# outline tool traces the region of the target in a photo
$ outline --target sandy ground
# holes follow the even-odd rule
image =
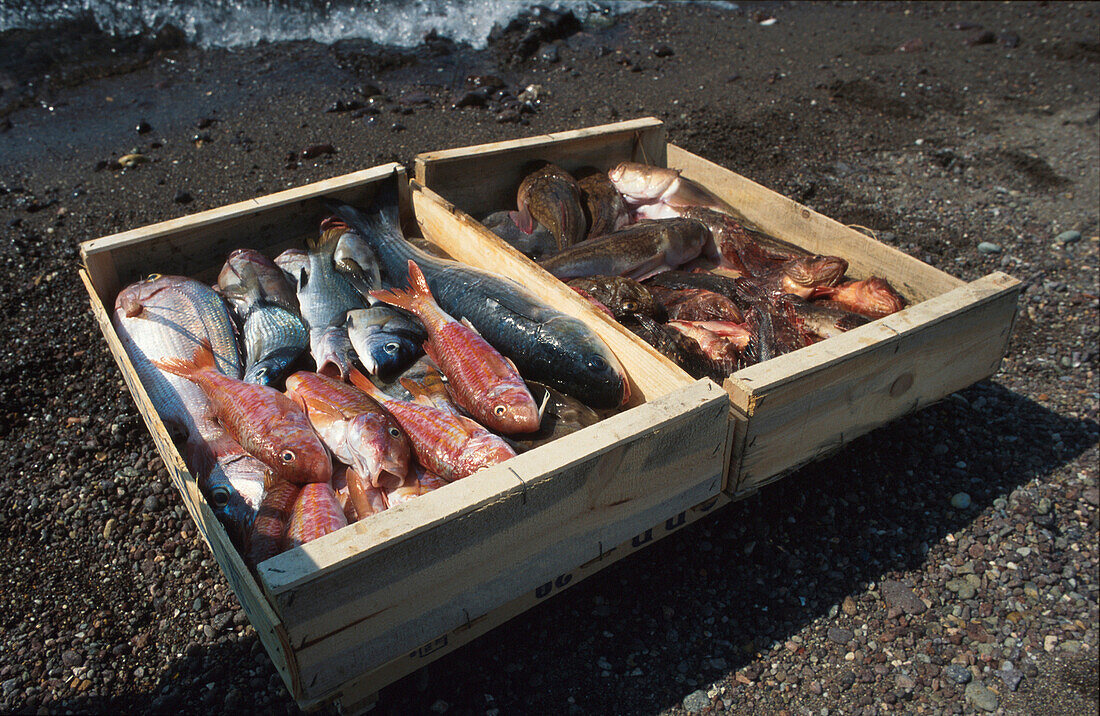
[[[285,43],[231,51],[121,41],[106,59],[99,43],[8,35],[0,52],[0,256],[7,271],[0,355],[0,528],[4,613],[0,626],[0,710],[285,710],[295,708],[175,493],[93,322],[76,271],[81,241],[433,150],[653,115],[665,119],[671,140],[848,224],[869,227],[880,239],[965,280],[1001,269],[1028,283],[1008,358],[998,376],[861,438],[844,450],[612,567],[381,693],[380,712],[762,712],[1097,713],[1097,335],[1100,93],[1096,3],[746,5],[740,14],[683,4],[638,12],[609,27],[545,35],[529,57],[515,56],[517,33],[506,34],[481,53],[435,41],[408,53],[357,43]],[[455,109],[468,75],[497,74],[513,95],[535,83],[544,90],[535,111],[521,113],[505,101]],[[116,159],[136,150],[150,161],[122,170]],[[322,143],[336,151],[303,161],[298,152]],[[964,490],[974,502],[960,511],[949,500]]]

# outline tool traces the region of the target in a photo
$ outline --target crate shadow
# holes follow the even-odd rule
[[[926,563],[929,548],[970,524],[980,512],[1034,478],[1044,479],[1095,444],[1100,428],[1095,421],[1059,415],[988,380],[857,440],[833,456],[809,466],[619,562],[568,590],[569,596],[550,600],[381,691],[375,713],[505,713],[654,713],[679,704],[683,697],[759,660],[776,642],[783,644],[814,620],[825,618],[848,596],[861,594],[868,583],[899,576]],[[53,703],[50,708],[92,713],[117,710],[186,713],[239,708],[276,713],[297,711],[253,635],[234,643],[194,648],[171,663],[151,691],[113,698],[88,697]],[[973,502],[968,509],[953,509],[951,498],[965,491]],[[861,616],[873,607],[885,613],[881,601],[873,606],[860,602]],[[917,591],[936,604],[945,596]],[[1039,524],[1054,529],[1053,511]]]

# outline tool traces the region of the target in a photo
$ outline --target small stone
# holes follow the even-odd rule
[[[708,706],[712,703],[704,690],[696,690],[685,697],[682,702],[683,708],[690,713],[698,713]]]
[[[207,624],[202,627],[204,635],[206,638],[210,639],[214,638],[217,632],[211,624]]]
[[[105,524],[103,530],[102,535],[105,540],[110,539],[112,533],[115,527],[118,523],[117,518],[109,518]]]
[[[847,669],[845,671],[841,672],[836,681],[838,687],[843,691],[849,689],[856,682],[856,676],[853,670]]]
[[[1013,692],[1017,691],[1020,683],[1025,676],[1021,671],[1014,669],[1002,669],[997,672],[1002,681],[1009,690]]]
[[[850,629],[837,627],[830,627],[827,631],[827,636],[829,640],[839,644],[846,644],[854,638],[854,634]]]
[[[2,690],[5,697],[19,685],[19,677],[15,677],[10,679],[6,680],[2,683]]]
[[[135,129],[137,133],[142,134],[146,134],[152,131],[152,127],[147,121],[141,120],[137,125]]]
[[[442,714],[448,711],[449,707],[450,707],[449,703],[441,699],[439,699],[434,702],[430,708],[434,713]]]
[[[193,201],[193,197],[190,192],[185,190],[181,190],[175,195],[174,199],[175,203],[184,204],[189,203]]]
[[[406,127],[404,124],[395,122],[391,125],[390,130],[396,132],[405,131]]]
[[[673,49],[667,44],[662,44],[657,46],[653,50],[653,54],[657,57],[665,57],[672,56],[674,53]]]
[[[999,35],[998,38],[1002,45],[1009,49],[1013,49],[1019,46],[1020,42],[1020,36],[1013,32],[1004,32]]]
[[[971,498],[966,492],[958,492],[951,499],[951,504],[955,509],[964,510],[970,507],[971,503]]]
[[[969,668],[960,664],[950,664],[943,669],[944,675],[953,682],[959,684],[965,684],[970,682],[972,678],[972,674]]]
[[[78,653],[72,650],[66,650],[61,654],[62,663],[70,667],[77,667],[83,664],[83,657]]]
[[[542,50],[539,57],[545,62],[553,64],[560,61],[560,54],[557,45],[550,45]]]
[[[927,610],[927,606],[921,598],[916,595],[910,587],[903,583],[895,580],[884,580],[880,586],[882,596],[887,605],[898,608],[911,615],[918,615],[923,613]]]
[[[955,578],[947,582],[945,586],[948,590],[957,594],[960,599],[965,600],[972,599],[976,593],[975,587],[968,581],[962,578]]]
[[[160,501],[157,495],[149,495],[143,502],[143,510],[146,512],[153,512],[160,508]]]
[[[309,159],[324,155],[329,155],[337,152],[333,145],[329,144],[317,144],[303,149],[300,153],[300,157],[303,159]]]
[[[1055,237],[1055,241],[1062,244],[1070,244],[1079,241],[1083,237],[1080,231],[1070,230],[1061,233]]]
[[[818,696],[822,694],[824,690],[822,685],[818,680],[813,680],[808,684],[808,688],[811,693]]]
[[[978,244],[977,249],[979,253],[990,255],[1000,253],[1002,249],[1001,246],[993,242],[983,241]]]
[[[970,36],[965,40],[965,44],[971,47],[993,43],[996,39],[996,35],[991,31],[987,30],[982,30]]]
[[[844,598],[841,607],[842,611],[848,616],[855,616],[858,612],[858,607],[854,599],[849,595]]]
[[[201,598],[196,598],[192,605],[192,611],[199,611],[202,607],[203,602]]]
[[[900,674],[895,678],[895,683],[898,688],[904,690],[911,690],[916,687],[916,682],[910,677],[904,674]]]
[[[965,695],[966,701],[972,704],[976,707],[987,712],[995,711],[999,703],[996,694],[977,681],[972,681],[965,687]]]
[[[242,626],[249,623],[248,615],[242,609],[233,613],[232,621],[235,626]]]
[[[219,120],[215,118],[211,117],[204,117],[199,119],[196,123],[196,129],[206,129],[210,127]]]
[[[1043,515],[1048,514],[1051,510],[1052,505],[1050,499],[1046,497],[1041,497],[1036,504],[1036,513]]]

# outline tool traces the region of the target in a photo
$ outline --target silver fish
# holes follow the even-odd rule
[[[367,242],[356,232],[334,217],[322,224],[322,230],[330,229],[340,229],[344,232],[338,238],[333,254],[333,261],[336,269],[366,298],[370,291],[381,288],[381,275],[377,258]]]
[[[218,277],[218,291],[224,296],[243,319],[257,306],[265,304],[275,304],[293,312],[298,312],[298,303],[293,286],[277,264],[259,252],[251,249],[238,249],[230,253]]]
[[[308,253],[302,249],[293,248],[285,250],[274,259],[274,263],[278,266],[293,287],[296,289],[302,269],[308,269],[309,262]]]
[[[347,328],[351,342],[360,361],[369,374],[376,376],[383,381],[391,381],[423,352],[422,346],[427,339],[426,331],[417,319],[406,311],[383,303],[378,303],[370,308],[349,311],[347,315]]]
[[[339,237],[347,232],[342,228],[332,228],[324,232],[319,240],[310,242],[309,261],[308,267],[300,269],[297,290],[302,316],[310,332],[310,348],[319,373],[330,373],[334,368],[341,379],[346,379],[356,355],[347,334],[346,317],[348,311],[367,307],[366,299],[334,268],[333,256]]]

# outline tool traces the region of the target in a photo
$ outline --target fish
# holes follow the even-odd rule
[[[291,285],[297,289],[297,285],[303,269],[308,269],[309,263],[309,254],[304,250],[295,248],[291,248],[284,251],[274,259],[274,263],[280,268]]]
[[[841,308],[874,319],[882,318],[905,308],[905,299],[884,279],[877,276],[858,281],[851,281],[835,286],[817,286],[812,293],[812,298],[826,298]]]
[[[252,526],[266,493],[266,487],[273,478],[273,473],[269,467],[243,449],[216,421],[209,421],[203,429],[203,435],[213,463],[207,468],[203,468],[196,478],[214,514],[225,527],[233,542],[240,547],[246,546]]]
[[[599,422],[605,415],[588,407],[580,401],[543,384],[529,382],[528,384],[541,410],[540,428],[537,432],[525,435],[512,437],[510,441],[525,450],[530,450]]]
[[[623,324],[629,329],[671,360],[694,378],[710,377],[720,383],[729,372],[722,373],[702,350],[698,343],[679,332],[666,327],[647,317],[639,314],[635,317],[634,321]]]
[[[758,276],[769,272],[779,264],[795,259],[810,257],[811,253],[797,246],[749,228],[729,215],[709,208],[692,206],[682,211],[680,215],[702,221],[710,230],[723,267],[734,269],[753,276]]]
[[[803,330],[820,339],[824,339],[835,336],[869,322],[869,318],[859,314],[829,305],[822,301],[809,301],[790,295],[782,297],[782,301],[790,304],[793,312]]]
[[[422,352],[422,346],[427,337],[427,333],[416,317],[398,308],[382,303],[377,303],[369,308],[352,310],[347,313],[347,330],[351,343],[360,362],[367,372],[386,382],[391,381],[414,362]]]
[[[573,286],[572,289],[592,305],[592,307],[611,318],[616,319],[614,313],[604,304],[587,291],[584,289]]]
[[[321,374],[301,371],[289,376],[286,382],[286,395],[305,411],[313,427],[325,445],[336,458],[353,467],[358,474],[368,478],[371,485],[377,487],[385,483],[399,484],[408,472],[410,449],[408,440],[394,419],[373,399],[353,386]]]
[[[319,239],[310,241],[309,262],[308,267],[300,270],[297,286],[297,294],[303,319],[310,332],[310,348],[319,373],[336,373],[341,379],[345,379],[357,356],[347,335],[346,318],[348,311],[367,307],[367,301],[336,269],[333,256],[340,240],[347,232],[345,228],[336,227],[325,230]]]
[[[344,474],[347,485],[349,510],[345,505],[345,516],[349,511],[354,514],[354,519],[349,518],[349,522],[360,520],[382,511],[388,508],[385,492],[383,488],[372,485],[369,479],[363,478],[354,468],[348,467]]]
[[[409,393],[413,402],[434,407],[458,415],[463,414],[459,407],[454,401],[448,388],[447,380],[439,370],[430,370],[418,378],[401,378],[400,383]]]
[[[275,477],[298,484],[329,481],[332,473],[331,459],[305,414],[295,403],[274,388],[247,383],[224,375],[217,370],[209,345],[205,341],[196,348],[191,359],[167,358],[152,362],[159,368],[192,381],[202,388],[210,402],[211,410],[227,431],[242,447],[273,470]]]
[[[515,455],[515,451],[499,436],[489,431],[471,419],[433,407],[391,398],[371,383],[369,379],[357,370],[353,370],[350,376],[353,383],[381,404],[398,422],[408,437],[419,464],[449,482],[464,478],[480,470],[502,462]]]
[[[839,257],[819,255],[791,260],[780,264],[770,273],[760,277],[765,288],[775,296],[791,294],[807,299],[812,297],[818,288],[836,286],[843,278],[848,266],[847,261]]]
[[[587,238],[592,239],[621,229],[630,222],[629,212],[623,199],[605,172],[593,169],[577,182],[580,191],[588,227]]]
[[[389,489],[385,493],[386,502],[391,508],[409,501],[416,497],[426,494],[447,484],[447,482],[437,475],[428,471],[420,465],[414,464],[405,481],[399,486]]]
[[[287,547],[292,548],[300,546],[344,527],[348,524],[342,508],[331,485],[327,482],[305,484],[300,490],[293,506],[287,530]]]
[[[535,261],[558,251],[557,241],[547,228],[535,221],[531,226],[531,231],[525,231],[519,227],[516,220],[521,218],[518,212],[508,211],[501,211],[489,215],[481,222],[485,227],[514,248]]]
[[[599,275],[618,275],[642,279],[666,269],[676,268],[698,256],[713,245],[709,230],[702,223],[692,219],[676,218],[639,222],[617,231],[582,243],[557,253],[539,262],[540,266],[562,280]]]
[[[277,480],[268,489],[253,523],[245,560],[254,568],[262,562],[275,556],[285,550],[287,529],[293,507],[300,491],[300,486],[289,482]]]
[[[745,319],[741,309],[729,298],[718,293],[704,289],[669,289],[658,286],[650,286],[651,295],[666,309],[668,318],[675,320],[697,321],[704,320],[716,320],[743,323]]]
[[[748,347],[752,334],[746,327],[739,324],[716,322],[700,322],[670,321],[667,326],[697,343],[712,365],[708,373],[717,381],[748,365],[749,361],[742,357],[742,348]]]
[[[333,216],[322,223],[322,230],[342,231],[337,240],[333,255],[334,266],[362,296],[366,297],[372,289],[381,288],[381,275],[377,258],[367,242],[356,232],[351,229],[342,221]]]
[[[419,359],[412,363],[407,369],[403,371],[393,381],[382,381],[376,377],[371,379],[378,388],[392,398],[414,402],[414,397],[401,382],[406,379],[419,381],[429,374],[439,372],[438,367],[432,360],[423,354]]]
[[[246,319],[257,306],[267,304],[279,306],[293,313],[298,313],[298,302],[294,289],[279,266],[260,252],[247,248],[235,250],[229,254],[218,277],[217,291],[227,299],[242,319]]]
[[[724,340],[739,351],[743,351],[749,344],[752,338],[752,333],[747,324],[729,321],[695,321],[673,320],[665,324],[691,337],[695,337],[695,331],[700,330],[705,331]],[[705,351],[707,346],[703,346]]]
[[[547,228],[554,237],[557,250],[561,251],[584,240],[587,227],[582,207],[580,189],[576,181],[571,175],[555,165],[549,163],[541,168],[527,175],[521,183],[517,191],[517,215],[513,217],[516,224],[524,233],[531,234],[535,229],[536,222]]]
[[[426,278],[414,261],[410,259],[408,265],[410,291],[397,289],[371,292],[372,297],[411,312],[418,317],[428,333],[428,340],[424,345],[425,352],[448,378],[448,387],[457,404],[482,425],[504,434],[527,433],[538,430],[539,419],[537,406],[515,365],[501,355],[471,326],[458,321],[441,309],[434,299]]]
[[[665,309],[655,298],[647,288],[635,280],[620,276],[597,275],[588,277],[571,279],[567,283],[571,288],[584,290],[609,309],[613,317],[619,320],[627,319],[633,314],[638,313],[660,321],[666,320],[667,314]]]
[[[309,346],[309,334],[300,316],[295,290],[275,263],[259,252],[249,249],[238,249],[230,254],[219,275],[217,289],[230,303],[242,322],[242,337],[245,350],[245,381],[269,386],[281,380],[289,368]]]
[[[503,355],[513,361],[525,378],[548,384],[597,408],[623,406],[630,398],[630,385],[622,365],[603,341],[583,322],[550,307],[515,281],[455,262],[431,256],[405,241],[399,229],[396,197],[391,187],[389,196],[382,196],[369,217],[346,205],[332,206],[334,210],[370,242],[382,265],[385,278],[394,286],[406,286],[408,260],[413,258],[426,277],[433,296],[444,311],[459,320],[467,319],[481,335]]]
[[[608,172],[608,177],[628,206],[636,210],[643,206],[647,207],[645,219],[680,217],[682,211],[691,207],[702,207],[728,214],[741,221],[745,221],[743,214],[730,204],[700,185],[682,176],[680,170],[630,162],[622,162]]]

